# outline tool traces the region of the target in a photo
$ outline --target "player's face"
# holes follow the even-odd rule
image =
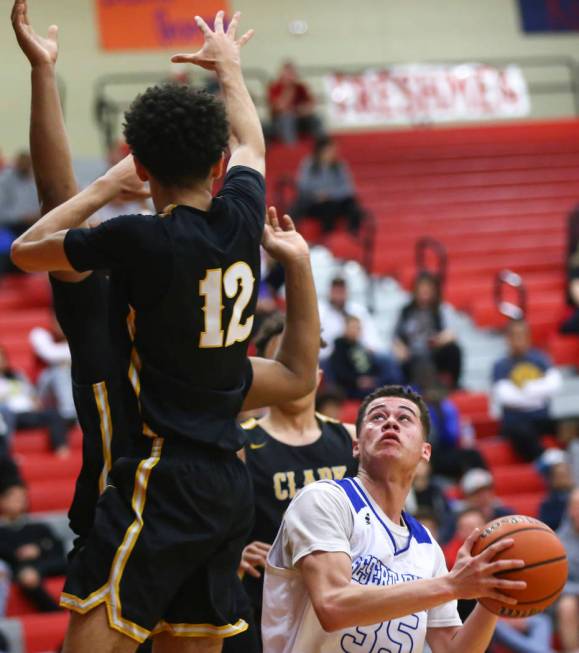
[[[386,462],[390,465],[395,461],[403,468],[413,471],[421,460],[429,460],[431,448],[429,443],[425,442],[422,425],[418,406],[408,399],[397,397],[380,397],[371,402],[366,411],[359,438],[354,450],[359,456],[361,465],[367,469],[375,463]]]

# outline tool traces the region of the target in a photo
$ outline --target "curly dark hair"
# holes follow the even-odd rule
[[[423,399],[419,394],[413,391],[411,387],[396,385],[389,385],[379,388],[364,399],[359,409],[356,421],[356,432],[359,437],[363,421],[369,404],[376,399],[383,397],[398,397],[406,399],[414,403],[419,410],[421,423],[423,428],[424,439],[428,442],[431,429],[431,421],[428,408]]]
[[[258,330],[254,340],[257,357],[265,358],[267,347],[270,341],[277,336],[283,333],[285,326],[285,316],[280,312],[275,312],[265,319]],[[324,348],[328,345],[321,336],[320,339],[320,348]]]
[[[161,185],[183,187],[207,177],[212,166],[218,162],[228,143],[229,127],[223,103],[208,93],[183,85],[169,83],[150,87],[135,99],[125,114],[124,136],[133,154]]]

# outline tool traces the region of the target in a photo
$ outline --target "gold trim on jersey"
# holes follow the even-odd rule
[[[316,417],[322,421],[322,422],[338,424],[344,425],[342,424],[344,423],[339,420],[330,417],[322,414],[318,412],[315,412]]]
[[[92,385],[95,400],[99,414],[102,446],[103,458],[103,467],[99,479],[99,493],[103,492],[106,485],[108,475],[112,465],[112,456],[111,452],[112,440],[112,423],[108,398],[108,394],[105,382],[100,382]]]
[[[240,619],[234,624],[228,624],[221,626],[217,626],[210,624],[186,624],[182,623],[178,624],[162,621],[152,630],[152,636],[163,632],[167,632],[173,636],[182,637],[203,637],[224,639],[238,635],[247,630],[249,626],[244,620]]]
[[[164,208],[162,212],[157,215],[161,218],[165,218],[168,217],[177,206],[176,204],[169,204]]]
[[[163,444],[163,438],[156,438],[153,442],[150,458],[142,459],[137,469],[131,503],[135,518],[126,531],[122,542],[117,550],[112,563],[108,582],[103,586],[84,599],[68,593],[61,593],[60,605],[78,613],[83,614],[97,607],[102,603],[106,603],[109,626],[140,643],[144,642],[150,635],[150,631],[123,617],[119,588],[126,565],[135,546],[144,524],[143,516],[146,500],[147,489],[152,470],[159,463]]]
[[[245,430],[249,430],[253,429],[258,426],[258,422],[256,418],[251,417],[246,420],[239,425]]]

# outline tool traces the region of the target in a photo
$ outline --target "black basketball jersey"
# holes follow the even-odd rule
[[[260,278],[260,245],[265,213],[265,188],[263,176],[250,168],[236,166],[228,172],[222,189],[207,212],[186,206],[171,207],[161,216],[126,216],[111,220],[92,230],[70,230],[65,240],[65,252],[76,270],[111,268],[125,275],[132,312],[129,326],[133,338],[132,377],[139,400],[146,434],[182,438],[232,451],[238,450],[244,444],[244,434],[234,421],[251,383],[251,369],[247,355]]]
[[[253,418],[242,425],[248,435],[248,442],[245,448],[246,463],[254,484],[255,494],[255,524],[249,541],[258,540],[267,543],[273,543],[286,509],[297,492],[306,485],[318,480],[338,480],[346,476],[355,476],[357,472],[357,461],[352,454],[352,438],[342,423],[319,414],[315,414],[322,434],[315,442],[302,446],[293,446],[282,443],[271,436]]]
[[[122,309],[122,297],[111,280],[101,272],[94,272],[78,283],[63,282],[50,277],[55,313],[70,346],[73,396],[78,419],[83,433],[82,464],[69,514],[71,529],[83,540],[92,528],[97,500],[106,485],[108,473],[116,459],[127,453],[131,439],[141,433],[141,421],[135,396],[128,379],[128,355],[121,349],[122,333],[114,333],[115,325],[110,321],[111,315]]]

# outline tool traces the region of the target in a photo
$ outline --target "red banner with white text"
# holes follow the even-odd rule
[[[414,64],[395,66],[381,70],[369,70],[359,74],[333,74],[326,77],[325,82],[330,108],[330,118],[333,125],[341,126],[396,124],[407,124],[522,117],[530,114],[530,99],[526,81],[519,66],[511,65],[500,68],[482,64],[440,65],[424,65]]]

